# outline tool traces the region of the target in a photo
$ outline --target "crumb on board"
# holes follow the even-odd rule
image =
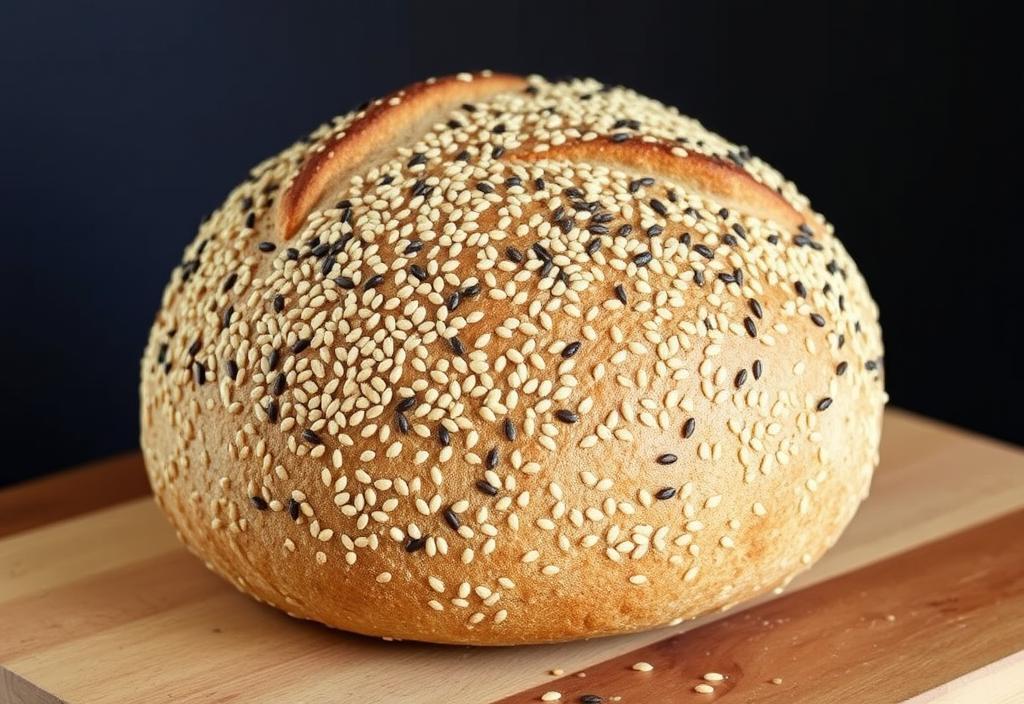
[[[636,663],[632,667],[633,670],[643,672],[650,672],[655,668],[649,662],[641,661]]]

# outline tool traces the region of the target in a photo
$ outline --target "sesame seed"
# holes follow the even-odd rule
[[[694,434],[695,428],[696,423],[695,418],[690,418],[684,422],[682,433],[682,438],[689,438]]]
[[[268,503],[262,496],[255,495],[249,498],[253,506],[258,510],[263,511],[267,510],[269,506]]]
[[[625,306],[628,302],[627,295],[625,289],[622,284],[616,284],[614,288],[616,296],[620,302]]]
[[[658,464],[665,465],[670,465],[675,463],[678,459],[676,455],[670,453],[666,453],[658,456],[656,460]]]
[[[305,429],[302,433],[302,438],[306,441],[310,443],[315,445],[319,445],[323,443],[322,439],[320,437],[317,433],[310,429]]]
[[[655,497],[659,500],[667,500],[673,498],[676,494],[676,489],[673,487],[666,487],[661,489],[656,492]]]
[[[561,356],[566,359],[573,357],[577,354],[581,347],[581,342],[577,341],[568,344],[561,352]]]
[[[818,402],[816,407],[818,411],[823,411],[829,408],[832,404],[832,398],[828,397],[824,397]]]
[[[577,422],[579,418],[576,413],[566,409],[557,410],[554,415],[560,421],[567,424],[572,424]]]
[[[498,489],[485,480],[477,480],[475,484],[476,488],[482,493],[489,496],[494,496],[498,494]]]
[[[816,326],[821,327],[825,327],[826,323],[825,319],[819,314],[815,313],[811,313],[810,317]]]
[[[644,661],[640,661],[632,665],[632,669],[636,671],[645,672],[650,672],[655,668],[649,663]]]

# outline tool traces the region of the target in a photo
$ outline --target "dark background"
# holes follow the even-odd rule
[[[108,2],[98,8],[75,2],[6,3],[0,21],[0,206],[3,335],[0,391],[5,458],[0,485],[136,446],[138,360],[163,287],[202,215],[215,207],[251,167],[330,117],[363,101],[428,76],[483,68],[550,75],[587,75],[634,88],[676,106],[781,169],[828,217],[865,274],[883,312],[888,387],[895,404],[1022,444],[1023,364],[1013,340],[1022,323],[1016,155],[1021,124],[1017,24],[978,3],[930,2],[916,10],[897,2],[840,6],[835,3],[642,3],[383,2]]]

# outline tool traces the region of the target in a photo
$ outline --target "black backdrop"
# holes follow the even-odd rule
[[[202,214],[214,208],[250,167],[323,121],[369,98],[430,75],[482,68],[553,75],[586,75],[625,84],[677,106],[781,169],[830,218],[867,277],[883,311],[888,383],[893,403],[1013,441],[1024,442],[1020,408],[1024,367],[1011,341],[1022,322],[1019,288],[1021,252],[1014,167],[1021,113],[1014,105],[1022,84],[1014,24],[976,3],[930,2],[915,11],[899,2],[840,5],[828,2],[579,3],[443,2],[108,2],[98,7],[67,1],[7,3],[0,16],[0,219],[4,330],[0,388],[5,457],[0,484],[132,448],[136,444],[138,359],[163,286]]]

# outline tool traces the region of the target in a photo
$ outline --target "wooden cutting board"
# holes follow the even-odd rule
[[[885,702],[1024,701],[1024,451],[892,409],[886,415],[881,464],[870,496],[837,546],[781,596],[763,600],[745,609],[650,633],[559,645],[490,649],[382,642],[296,621],[240,595],[185,552],[146,494],[141,460],[135,455],[0,492],[0,702],[238,701],[243,702],[529,702],[558,691],[563,702],[578,702],[585,693],[623,702]],[[648,673],[631,668],[639,660],[654,665]],[[693,690],[702,682],[714,688],[708,695]]]

